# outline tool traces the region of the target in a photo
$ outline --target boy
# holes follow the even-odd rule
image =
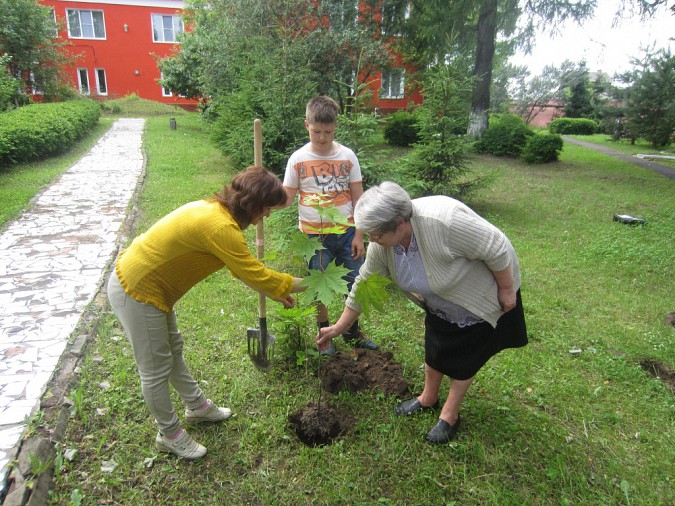
[[[316,96],[307,103],[305,125],[311,141],[293,153],[288,161],[283,182],[288,198],[286,205],[291,205],[299,190],[299,229],[312,237],[318,236],[324,248],[309,260],[309,269],[324,270],[332,260],[350,270],[347,280],[350,288],[364,260],[364,249],[363,234],[353,226],[353,209],[363,192],[362,179],[358,159],[352,150],[334,141],[334,137],[339,107],[334,100],[326,96]],[[317,211],[306,199],[320,194],[322,200],[330,200],[327,205],[334,206],[347,218],[351,225],[343,227],[344,233],[318,233],[323,229],[336,227],[333,223],[322,222]],[[364,335],[357,320],[350,329],[343,334],[344,339],[353,346],[376,350],[378,345]],[[317,320],[319,328],[329,326],[328,309],[320,301],[317,306]],[[332,344],[321,353],[331,356],[336,350]]]

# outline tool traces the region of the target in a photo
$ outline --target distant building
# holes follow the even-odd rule
[[[514,106],[511,110],[515,113],[520,115],[530,126],[537,127],[547,127],[553,120],[564,116],[564,107],[562,103],[555,101],[551,101],[540,105],[531,105],[525,108],[521,106]]]
[[[66,69],[72,85],[82,93],[97,98],[119,98],[132,94],[147,99],[191,109],[197,108],[198,101],[174,95],[158,83],[161,77],[157,60],[171,55],[180,48],[177,37],[185,28],[181,17],[185,4],[183,0],[38,0],[44,5],[52,8],[57,22],[62,26],[59,36],[72,44],[69,51],[78,58],[71,68]],[[417,91],[411,92],[407,83],[414,70],[397,60],[392,69],[377,74],[375,83],[370,85],[372,93],[372,106],[383,114],[406,108],[413,103],[422,103],[422,96]],[[358,0],[353,0],[353,12],[357,10]],[[376,14],[373,19],[382,21],[381,14]]]

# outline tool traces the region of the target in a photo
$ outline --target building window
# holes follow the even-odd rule
[[[44,94],[43,87],[40,83],[38,83],[37,79],[33,71],[30,71],[30,76],[31,90],[32,94],[37,95],[42,95]]]
[[[358,21],[358,9],[357,0],[333,0],[325,4],[328,13],[331,30],[342,30],[351,28],[357,25]]]
[[[163,73],[160,73],[160,77],[159,81],[158,81],[161,87],[162,91],[162,97],[169,97],[173,96],[173,94],[169,88],[165,87],[162,85]]]
[[[402,36],[402,28],[405,22],[410,16],[410,11],[411,7],[410,3],[395,3],[383,2],[382,7],[382,33],[391,36]]]
[[[51,12],[53,20],[53,30],[52,34],[53,38],[58,38],[58,24],[55,11],[53,7],[51,7]]]
[[[105,39],[105,27],[103,11],[83,10],[67,9],[67,20],[69,37],[74,38],[101,39]]]
[[[107,95],[108,93],[107,88],[107,84],[105,70],[101,68],[97,68],[95,71],[96,79],[97,93],[100,95]]]
[[[397,99],[404,98],[404,86],[405,82],[404,69],[398,68],[387,70],[382,72],[382,88],[379,95],[380,98]]]
[[[80,92],[84,95],[89,95],[90,91],[89,83],[88,72],[86,68],[77,68],[78,83],[78,87]]]
[[[153,40],[155,42],[161,42],[174,43],[177,41],[177,37],[183,30],[183,24],[182,19],[178,16],[154,14],[152,16]]]

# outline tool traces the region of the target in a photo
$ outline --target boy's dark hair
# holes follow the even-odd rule
[[[314,96],[308,103],[306,109],[306,119],[309,124],[320,123],[327,124],[336,123],[339,111],[339,107],[335,100],[327,96]]]

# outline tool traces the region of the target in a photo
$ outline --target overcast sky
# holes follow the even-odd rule
[[[580,27],[573,22],[566,23],[561,30],[562,34],[552,39],[548,34],[541,33],[536,38],[532,55],[525,55],[519,52],[510,59],[510,63],[517,65],[527,65],[532,75],[539,75],[546,65],[558,66],[567,59],[577,63],[584,59],[590,72],[601,70],[611,76],[616,72],[631,70],[630,58],[641,56],[640,48],[656,43],[656,48],[668,48],[672,51],[675,46],[668,38],[675,37],[675,17],[664,7],[654,18],[643,22],[637,15],[627,19],[618,20],[618,24],[613,26],[618,0],[599,0],[594,18],[587,21]]]

